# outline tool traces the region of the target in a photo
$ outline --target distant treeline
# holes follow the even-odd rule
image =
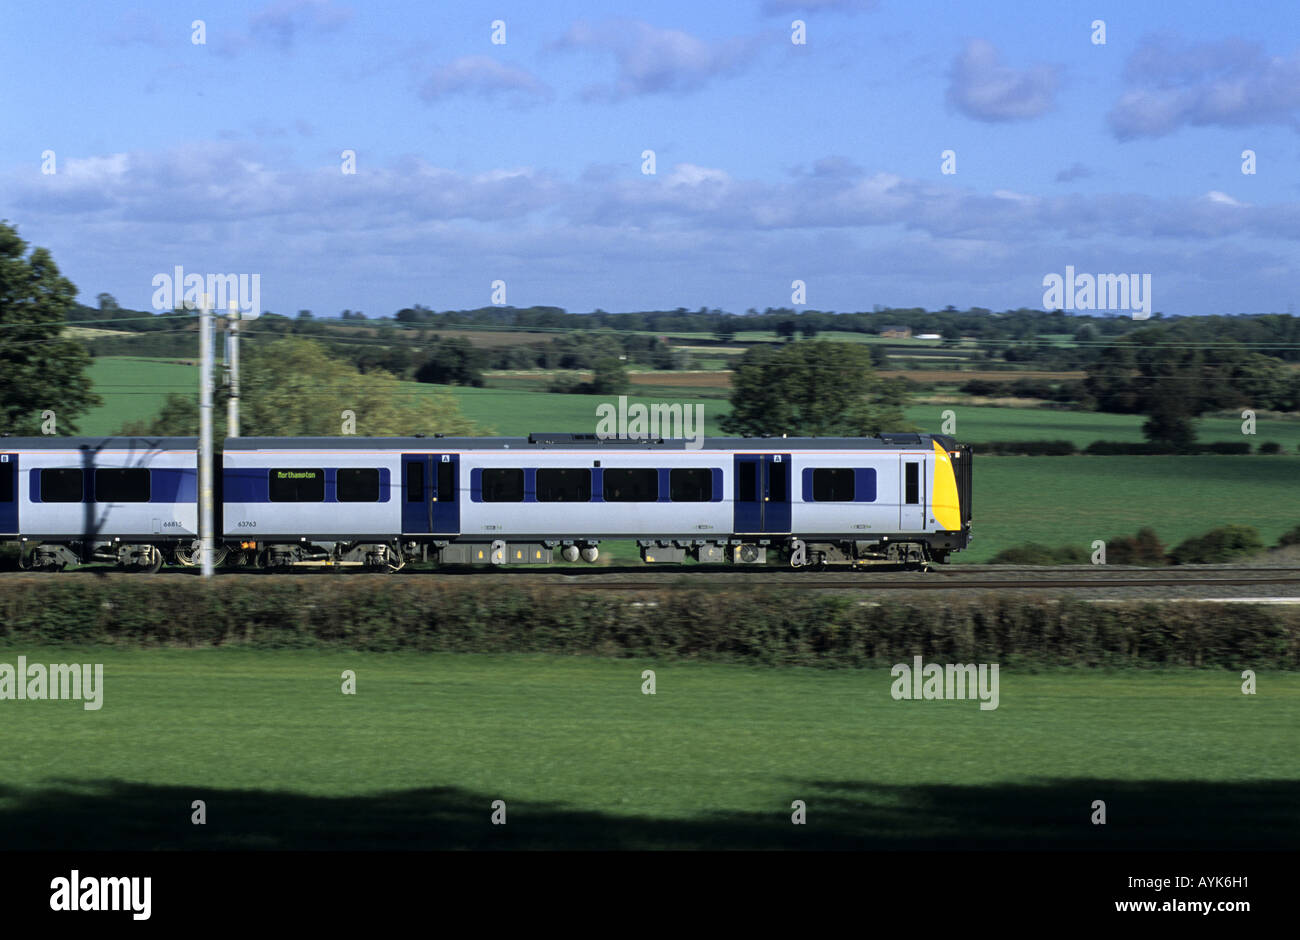
[[[928,333],[986,341],[1007,352],[1014,361],[1029,361],[1068,352],[1039,341],[1039,337],[1050,334],[1068,337],[1081,344],[1103,343],[1137,329],[1159,325],[1170,341],[1200,344],[1238,343],[1260,353],[1290,361],[1300,361],[1300,319],[1285,313],[1229,316],[1165,317],[1158,313],[1148,320],[1134,320],[1128,316],[1093,316],[1041,311],[1023,308],[998,312],[978,307],[929,311],[922,308],[879,308],[870,312],[843,312],[770,308],[737,314],[715,308],[660,310],[615,313],[599,310],[589,313],[573,313],[551,306],[516,307],[502,306],[440,311],[419,305],[398,310],[392,317],[370,317],[347,309],[339,319],[318,317],[304,310],[294,318],[267,312],[258,325],[297,323],[317,327],[339,322],[360,325],[386,322],[439,329],[588,330],[644,331],[658,333],[691,332],[723,339],[741,331],[771,332],[775,336],[809,336],[830,330],[877,335],[887,327],[905,327],[914,333]],[[81,321],[140,318],[106,325],[114,329],[141,331],[177,328],[177,318],[192,325],[193,314],[181,311],[151,315],[111,305],[98,309],[80,304],[74,318]],[[309,327],[293,332],[317,332]]]

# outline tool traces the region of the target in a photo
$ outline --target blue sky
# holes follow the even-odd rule
[[[791,304],[791,281],[805,280],[809,309],[870,310],[874,306],[1041,307],[1045,274],[1076,272],[1151,274],[1154,308],[1169,315],[1285,311],[1300,298],[1300,21],[1294,3],[928,2],[924,0],[747,0],[740,2],[345,3],[338,0],[117,4],[8,1],[0,41],[7,79],[0,96],[0,211],[30,243],[46,246],[89,304],[104,290],[128,307],[149,308],[155,273],[260,273],[264,309],[334,315],[346,307],[381,316],[417,302],[440,310],[488,305],[492,280],[505,280],[510,305],[552,304],[576,311],[716,307],[733,311]],[[940,172],[944,150],[956,151],[956,174]],[[356,151],[356,174],[341,172],[343,150]],[[656,174],[642,173],[642,151],[655,150]],[[793,20],[806,23],[806,44],[791,43]],[[1256,152],[1256,174],[1241,173],[1245,149]],[[505,44],[492,43],[492,21],[505,21]],[[206,43],[192,42],[192,21],[203,20]],[[1092,42],[1096,19],[1105,20],[1106,44]]]

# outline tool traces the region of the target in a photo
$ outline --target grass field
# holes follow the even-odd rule
[[[175,392],[197,395],[199,382],[198,367],[160,359],[124,357],[101,357],[93,360],[88,372],[96,392],[105,402],[81,418],[78,423],[81,433],[90,436],[115,434],[126,423],[150,419],[157,415],[168,394]]]
[[[1159,457],[977,457],[974,464],[974,542],[956,558],[963,562],[983,562],[1005,547],[1031,541],[1052,546],[1076,544],[1091,552],[1091,541],[1133,534],[1141,527],[1150,525],[1168,546],[1218,526],[1234,523],[1256,526],[1267,544],[1300,523],[1300,501],[1296,497],[1296,481],[1300,476],[1300,457],[1163,456]]]
[[[1300,831],[1300,674],[1260,675],[1260,695],[1242,696],[1235,672],[1001,673],[999,708],[983,712],[976,701],[894,701],[888,670],[825,671],[551,657],[300,652],[41,650],[4,650],[3,661],[104,663],[104,705],[94,713],[73,702],[5,702],[4,746],[9,758],[0,770],[0,842],[8,848],[630,848],[1251,847],[1295,845]],[[1091,802],[1107,800],[1109,825],[1090,826]],[[489,825],[492,800],[506,801],[508,825]],[[807,826],[790,825],[791,801],[807,802]],[[191,802],[206,801],[208,825],[190,825]],[[340,694],[340,673],[356,670],[357,695]],[[657,695],[640,694],[645,667],[657,671]]]
[[[906,419],[925,432],[939,433],[945,409],[955,411],[957,439],[969,441],[1067,439],[1082,447],[1097,439],[1140,442],[1143,417],[1034,408],[1006,408],[965,405],[915,405],[906,410]],[[463,388],[406,383],[409,395],[422,398],[438,387],[453,393],[469,418],[501,435],[525,435],[533,431],[595,431],[597,405],[605,399],[596,396],[550,394],[527,387],[530,380],[521,376],[519,388]],[[79,421],[83,434],[112,434],[127,422],[155,416],[169,391],[189,392],[197,388],[197,368],[163,360],[107,357],[94,360],[90,374],[105,403]],[[1239,417],[1205,417],[1198,422],[1200,441],[1277,441],[1293,454],[1300,446],[1300,417],[1262,417],[1258,419],[1256,436],[1244,438]],[[720,434],[718,422],[731,408],[726,398],[693,398],[683,393],[667,396],[634,386],[629,402],[652,403],[699,403],[704,405],[706,434]],[[638,382],[666,381],[713,386],[717,379],[704,374],[647,373],[637,377]]]

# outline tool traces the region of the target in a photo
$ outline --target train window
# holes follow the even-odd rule
[[[708,468],[675,468],[670,471],[670,497],[672,501],[710,501],[712,497],[712,470]]]
[[[653,502],[658,500],[658,471],[653,468],[608,468],[603,470],[603,486],[604,500],[608,502]]]
[[[95,502],[106,503],[148,502],[150,497],[150,471],[145,468],[104,468],[95,470]]]
[[[41,502],[81,502],[83,498],[83,473],[82,469],[62,468],[55,468],[41,470]]]
[[[495,468],[482,470],[482,498],[484,502],[522,502],[524,495],[524,470],[518,469]]]
[[[854,469],[847,469],[818,468],[813,471],[812,497],[814,501],[850,501],[855,500]]]
[[[371,468],[340,468],[336,475],[336,494],[338,502],[379,502],[379,470]]]
[[[456,500],[456,488],[454,478],[454,465],[448,460],[436,464],[437,470],[437,498],[441,501],[447,502]]]
[[[754,502],[757,498],[756,472],[757,464],[750,462],[744,462],[739,465],[738,486],[737,500],[743,502]]]
[[[14,499],[14,464],[9,462],[4,463],[0,463],[0,502],[12,502]]]
[[[405,464],[405,489],[407,502],[422,502],[424,498],[424,464],[420,461],[412,461]]]
[[[919,504],[919,464],[914,462],[905,463],[905,504]]]
[[[789,464],[785,462],[779,463],[774,462],[769,465],[769,499],[774,502],[787,502],[787,469]]]
[[[591,471],[587,468],[543,468],[536,471],[536,497],[539,502],[586,502],[590,500],[591,492]]]
[[[273,502],[324,502],[324,473],[323,469],[289,468],[287,469],[270,469],[269,474],[269,499]]]

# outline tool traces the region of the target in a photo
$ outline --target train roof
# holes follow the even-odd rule
[[[223,449],[228,452],[237,451],[271,450],[288,446],[324,449],[398,449],[406,451],[467,450],[543,450],[553,448],[589,447],[595,450],[688,450],[688,440],[677,438],[656,438],[644,440],[608,439],[589,433],[533,433],[527,437],[453,437],[431,436],[382,438],[350,436],[328,437],[246,437],[225,439]],[[702,449],[782,451],[811,450],[914,449],[920,446],[930,450],[936,441],[946,450],[956,447],[956,441],[949,436],[911,433],[887,433],[872,437],[794,437],[784,438],[732,437],[703,437]]]
[[[387,449],[408,451],[451,450],[542,450],[553,448],[589,447],[595,450],[687,450],[689,441],[678,438],[654,438],[641,440],[600,438],[593,434],[559,432],[533,434],[526,437],[448,437],[436,436],[396,437],[252,437],[226,438],[222,443],[223,451],[253,451],[297,447],[340,450],[361,449]],[[777,438],[741,437],[703,437],[702,449],[783,451],[808,450],[914,449],[920,447],[930,448],[935,441],[948,450],[957,445],[950,436],[912,433],[887,433],[872,437],[787,437]],[[35,437],[0,437],[0,450],[121,450],[144,451],[198,450],[198,437],[75,437],[43,436]]]
[[[107,449],[120,450],[198,450],[198,437],[64,437],[52,436],[22,437],[0,436],[0,451],[13,450],[76,450],[84,448],[94,451]]]

